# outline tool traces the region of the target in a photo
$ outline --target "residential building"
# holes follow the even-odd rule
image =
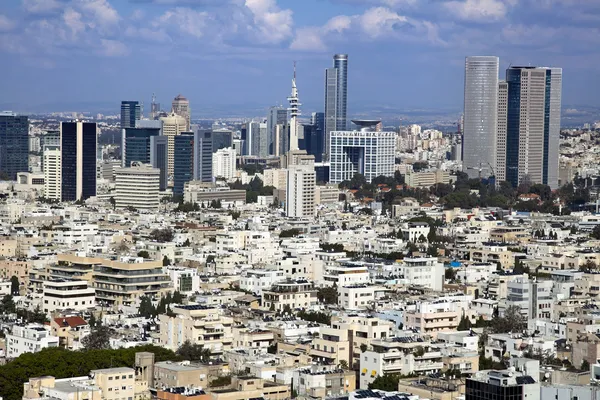
[[[135,127],[136,121],[141,119],[141,107],[139,101],[121,101],[121,120],[120,126],[122,130],[128,128]]]
[[[318,303],[317,291],[314,287],[313,283],[305,280],[293,280],[290,279],[278,282],[267,290],[263,289],[262,294],[262,304],[263,308],[281,312],[287,306],[293,310],[300,308],[308,308]]]
[[[246,190],[237,190],[231,189],[227,186],[216,186],[215,184],[196,181],[190,181],[185,183],[183,191],[184,201],[187,202],[209,205],[213,200],[217,200],[221,201],[222,206],[237,205],[241,205],[246,203]]]
[[[187,123],[186,118],[172,112],[168,115],[160,118],[163,124],[163,135],[167,137],[168,143],[168,175],[172,177],[174,173],[175,153],[175,138],[183,132],[188,132]]]
[[[516,187],[526,178],[533,183],[540,183],[549,185],[553,190],[558,188],[558,165],[562,82],[562,68],[527,67],[511,66],[506,72],[507,91],[506,150],[506,179]]]
[[[10,180],[15,180],[17,172],[25,172],[29,171],[29,124],[28,117],[19,115],[9,112],[0,112],[0,172],[5,173]]]
[[[191,111],[189,103],[189,100],[180,94],[173,99],[172,105],[172,112],[181,117],[185,119],[185,131],[190,131],[191,127]]]
[[[540,400],[540,386],[537,376],[524,375],[523,373],[506,370],[496,371],[491,371],[482,371],[469,378],[466,379],[466,400],[482,400],[497,396],[498,398],[520,400]]]
[[[314,361],[329,365],[338,365],[343,362],[350,366],[350,349],[349,332],[344,329],[337,329],[329,327],[321,327],[319,330],[319,334],[317,337],[313,337],[309,354]]]
[[[291,397],[289,385],[275,383],[271,381],[252,376],[234,376],[230,387],[222,389],[215,389],[206,391],[211,395],[213,400],[248,400],[262,398],[266,400],[285,400]]]
[[[443,263],[439,262],[436,257],[406,257],[400,264],[399,272],[407,284],[415,285],[429,288],[436,291],[443,291],[444,275],[445,272]]]
[[[62,199],[61,190],[62,181],[61,154],[60,144],[58,145],[47,145],[44,147],[43,156],[44,186],[44,198],[59,201]]]
[[[371,182],[373,178],[380,176],[394,177],[396,132],[376,132],[371,128],[380,121],[354,120],[352,122],[360,127],[360,131],[333,131],[329,133],[330,151],[330,170],[329,183],[337,183],[351,179],[358,173],[364,175],[367,182]]]
[[[140,210],[158,210],[160,203],[159,190],[160,192],[160,169],[152,168],[151,165],[134,162],[130,167],[118,169],[115,173],[115,197],[116,207],[122,208],[131,207]]]
[[[62,201],[74,201],[85,200],[96,195],[96,170],[97,148],[97,128],[95,123],[76,121],[71,122],[62,122],[60,128],[61,148],[61,195]]]
[[[30,324],[23,326],[13,325],[11,332],[6,334],[6,358],[11,359],[18,357],[23,354],[28,353],[35,353],[40,351],[45,348],[58,347],[59,343],[59,338],[51,335],[49,327],[38,324]]]
[[[356,390],[356,377],[354,371],[338,369],[326,368],[315,366],[295,370],[292,381],[294,385],[293,389],[298,396],[306,396],[309,398],[326,398],[345,395]]]
[[[226,148],[222,148],[214,152],[212,158],[212,173],[215,177],[230,180],[234,178],[236,173],[236,153],[234,147],[228,147]]]
[[[279,270],[263,269],[251,269],[249,270],[244,270],[240,278],[240,288],[260,296],[262,295],[263,290],[268,290],[277,282],[285,279],[285,273]]]
[[[336,54],[333,58],[333,67],[325,70],[325,108],[324,117],[325,133],[324,150],[325,154],[324,161],[330,161],[331,141],[331,132],[336,131],[345,131],[347,128],[347,120],[348,72],[348,55],[344,54]]]
[[[71,350],[78,350],[83,348],[81,341],[84,337],[90,334],[91,330],[89,324],[79,316],[70,316],[68,317],[61,317],[53,318],[50,325],[52,336],[55,336],[59,338],[59,346]]]
[[[288,217],[301,218],[313,218],[315,210],[315,197],[316,175],[314,167],[314,157],[306,155],[305,157],[299,157],[295,163],[288,163],[287,174],[286,199],[286,214]]]
[[[188,361],[176,362],[166,361],[164,362],[156,362],[153,366],[153,384],[155,388],[167,389],[170,388],[206,388],[210,387],[210,382],[220,376],[226,375],[229,372],[227,364],[214,362],[203,364],[193,364]]]
[[[496,165],[496,140],[498,125],[498,86],[499,58],[490,56],[474,56],[466,58],[465,65],[464,110],[463,141],[463,170],[472,178],[492,176],[492,168]]]
[[[69,280],[61,281],[47,281],[43,283],[43,306],[42,308],[45,313],[50,314],[58,310],[65,310],[84,311],[95,307],[95,289],[89,286],[89,282],[84,280],[77,281]]]
[[[171,316],[164,314],[159,315],[160,333],[160,345],[173,350],[177,350],[184,342],[188,340],[193,344],[197,344],[207,349],[210,349],[212,355],[216,357],[225,351],[231,349],[233,341],[232,329],[233,319],[222,315],[222,310],[215,306],[209,306],[203,305],[191,304],[189,305],[172,305],[172,311],[175,316]]]

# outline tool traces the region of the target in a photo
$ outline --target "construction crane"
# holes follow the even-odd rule
[[[482,178],[482,170],[483,170],[482,166],[485,164],[487,164],[489,166],[492,173],[490,176],[494,176],[495,178],[495,173],[494,169],[490,163],[488,162],[480,162],[479,164],[479,168],[475,167],[468,167],[465,169],[470,170],[468,169],[474,170],[478,170],[478,177],[480,181]]]

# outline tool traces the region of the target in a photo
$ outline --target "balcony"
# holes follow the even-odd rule
[[[441,370],[443,367],[443,362],[415,362],[413,367],[414,371],[419,371],[423,372],[424,371]]]

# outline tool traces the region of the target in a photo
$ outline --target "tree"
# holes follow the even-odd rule
[[[526,327],[527,324],[525,319],[521,313],[521,309],[517,306],[509,306],[504,312],[504,317],[494,318],[492,327],[493,327],[495,333],[507,333],[511,332],[516,333],[523,331]]]
[[[179,348],[176,353],[185,359],[185,360],[206,362],[210,361],[211,353],[210,349],[209,349],[197,344],[193,344],[187,339]]]
[[[101,325],[94,328],[90,334],[86,336],[81,340],[82,344],[86,350],[95,350],[110,349],[110,328],[103,325]]]
[[[146,318],[151,318],[156,316],[157,315],[157,311],[152,303],[152,302],[149,296],[144,295],[140,297],[140,304],[138,310],[138,314]]]
[[[10,280],[11,282],[11,294],[14,296],[18,296],[20,293],[20,286],[18,277],[13,275]]]
[[[182,304],[185,298],[179,291],[175,291],[173,294],[172,299],[172,304]]]
[[[463,331],[468,330],[470,329],[472,325],[470,319],[465,316],[463,312],[461,319],[457,328],[458,331]]]
[[[16,312],[16,306],[14,302],[13,298],[11,295],[7,295],[2,298],[2,300],[0,303],[0,316],[2,316]]]
[[[319,288],[317,292],[317,296],[319,301],[324,303],[327,304],[337,304],[338,300],[338,293],[337,288],[335,285],[332,287],[327,287]]]
[[[582,371],[589,371],[590,369],[590,365],[588,361],[587,360],[583,360],[581,364],[580,369]]]
[[[364,344],[364,343],[360,345],[360,347],[361,353],[362,353],[366,352],[368,348],[366,344]]]
[[[451,267],[445,269],[445,279],[452,281],[456,280],[457,273],[455,269]]]
[[[183,244],[184,247],[190,247],[191,243],[188,237],[185,242]]]
[[[150,257],[150,256],[147,250],[142,250],[137,253],[138,258],[139,257],[141,257],[145,259],[149,259]]]
[[[339,364],[340,368],[344,370],[348,370],[349,369],[348,364],[349,363],[345,360],[340,360]]]
[[[284,230],[281,231],[279,235],[280,238],[288,238],[297,236],[301,233],[299,229],[293,228],[292,229]]]
[[[600,225],[596,225],[593,229],[593,230],[590,236],[595,239],[600,240]]]
[[[377,389],[385,391],[397,391],[400,377],[400,375],[394,374],[388,374],[381,376],[378,375],[373,382],[368,385],[368,389]]]
[[[163,266],[170,266],[171,264],[171,262],[169,258],[165,255],[164,256],[162,262]]]
[[[92,312],[88,321],[89,326],[92,328],[93,328],[97,325],[97,321],[94,313]]]
[[[174,236],[173,231],[169,228],[166,228],[162,229],[154,229],[150,234],[150,239],[154,241],[162,243],[166,242],[170,242],[173,240]]]
[[[109,201],[114,211],[116,208],[116,202],[115,198],[111,196],[109,199]]]

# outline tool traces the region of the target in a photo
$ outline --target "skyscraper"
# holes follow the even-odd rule
[[[172,111],[176,114],[185,118],[186,122],[185,131],[189,131],[191,127],[191,112],[189,103],[188,99],[180,94],[175,97],[172,103]]]
[[[184,132],[180,135],[174,137],[174,147],[175,151],[174,156],[174,169],[173,178],[174,180],[173,193],[179,195],[183,194],[185,183],[191,181],[194,175],[194,134],[190,132]]]
[[[0,112],[0,173],[4,173],[8,179],[15,180],[17,172],[26,172],[30,169],[28,167],[29,149],[29,125],[27,116],[21,116],[8,112]]]
[[[269,154],[276,155],[277,151],[274,143],[276,142],[276,126],[282,124],[287,124],[287,110],[280,106],[270,107],[267,119],[267,133],[269,136]]]
[[[61,151],[61,193],[62,201],[72,201],[85,200],[96,195],[96,170],[97,148],[97,131],[95,123],[76,121],[71,122],[62,122],[60,127],[61,141],[60,147]]]
[[[333,58],[334,62],[333,67],[326,69],[325,80],[325,141],[324,145],[325,151],[325,160],[329,161],[330,137],[331,131],[345,131],[347,128],[347,93],[348,55],[344,54],[336,54]]]
[[[351,180],[355,174],[362,174],[369,183],[376,177],[381,176],[394,177],[396,142],[396,132],[390,132],[374,131],[374,127],[380,121],[366,120],[352,120],[361,130],[349,131],[335,131],[331,133],[331,154],[329,183],[339,183],[345,180]]]
[[[465,67],[463,152],[463,171],[467,173],[474,178],[478,177],[481,169],[481,177],[492,176],[492,171],[496,164],[496,140],[498,124],[498,81],[499,61],[498,57],[488,56],[474,56],[466,58]]]
[[[228,129],[219,128],[221,129],[212,129],[212,137],[213,153],[220,149],[229,148],[233,146],[233,132]]]
[[[301,115],[299,107],[302,105],[299,101],[298,92],[296,84],[296,69],[294,64],[294,73],[292,81],[292,91],[290,97],[288,97],[289,105],[288,111],[290,112],[290,131],[289,146],[289,150],[298,150],[299,132],[299,126],[297,117]]]
[[[558,188],[558,172],[559,144],[561,109],[562,68],[528,67],[520,67],[516,66],[508,68],[506,73],[507,93],[506,130],[506,180],[512,183],[515,187],[527,178],[530,182],[547,184],[553,189]]]
[[[43,161],[44,183],[44,197],[47,199],[52,199],[57,201],[61,201],[61,159],[60,140],[58,144],[46,144],[43,149]]]
[[[141,119],[141,109],[140,105],[138,101],[121,101],[121,129],[135,127],[136,121]]]
[[[175,145],[174,138],[179,135],[186,130],[186,119],[183,117],[173,112],[167,116],[159,118],[163,124],[163,135],[168,138],[168,174],[173,176],[174,170],[174,154]]]
[[[125,128],[122,140],[122,167],[130,167],[133,162],[150,163],[151,143],[151,137],[160,135],[160,128]]]
[[[193,176],[194,180],[205,182],[212,182],[212,159],[213,155],[212,146],[212,133],[208,131],[199,132],[194,133],[194,155],[193,163],[194,167]]]
[[[497,154],[496,158],[495,175],[497,182],[501,182],[506,180],[506,165],[507,135],[507,117],[508,85],[506,81],[500,81],[498,88],[498,123],[496,141],[496,148]]]
[[[316,175],[314,165],[314,157],[303,152],[304,156],[289,156],[290,154],[298,151],[291,150],[288,154],[287,176],[286,195],[286,216],[296,218],[313,218],[315,210],[315,197]]]
[[[313,112],[311,116],[311,121],[310,125],[304,125],[304,148],[307,152],[315,157],[315,162],[321,162],[324,151],[323,152],[324,136],[324,113],[318,112]]]
[[[160,191],[166,191],[168,184],[168,138],[165,136],[150,136],[150,162],[153,167],[159,169],[160,173],[159,188]]]

